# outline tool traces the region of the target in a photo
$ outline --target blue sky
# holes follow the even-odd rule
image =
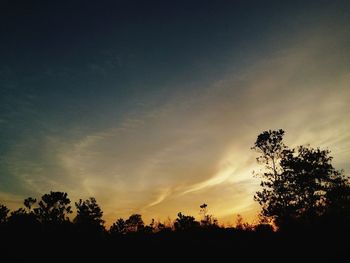
[[[255,154],[249,150],[257,135],[265,129],[283,128],[287,131],[286,140],[290,145],[309,144],[332,150],[336,166],[349,174],[350,141],[349,128],[350,71],[350,6],[348,1],[177,1],[173,3],[165,1],[53,1],[2,1],[0,15],[1,32],[0,53],[0,200],[12,207],[18,207],[22,199],[30,195],[37,197],[50,190],[67,191],[73,201],[94,195],[104,210],[107,221],[136,212],[144,213],[145,219],[175,217],[179,210],[196,215],[199,205],[204,202],[208,203],[210,210],[225,222],[232,221],[234,214],[240,213],[251,219],[257,214],[258,208],[252,197],[258,186],[258,180],[252,177],[252,171],[256,169]]]

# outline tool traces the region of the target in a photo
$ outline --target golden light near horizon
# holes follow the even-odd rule
[[[250,149],[260,131],[281,128],[286,131],[286,141],[292,147],[303,144],[331,149],[335,167],[350,172],[350,103],[350,62],[349,28],[321,13],[319,23],[309,22],[306,27],[297,26],[288,34],[282,30],[267,33],[262,40],[268,48],[253,45],[251,39],[237,29],[237,35],[242,35],[244,45],[238,46],[228,37],[229,44],[221,54],[217,47],[206,47],[202,36],[199,41],[190,34],[183,34],[188,41],[204,48],[198,51],[188,43],[189,68],[183,71],[185,55],[181,56],[166,48],[153,50],[146,40],[145,47],[129,51],[137,41],[132,39],[115,52],[114,46],[119,40],[112,40],[109,48],[101,47],[93,52],[96,57],[91,58],[84,53],[77,61],[89,61],[78,66],[48,64],[45,73],[7,83],[6,96],[13,102],[0,117],[0,124],[7,129],[1,166],[3,173],[0,197],[11,208],[18,208],[26,196],[38,197],[52,190],[68,192],[72,202],[92,196],[101,204],[108,227],[119,217],[127,218],[131,213],[141,213],[145,221],[174,219],[179,211],[199,218],[199,206],[204,203],[208,204],[209,213],[218,218],[221,224],[234,224],[236,214],[240,214],[249,222],[256,221],[260,206],[252,199],[259,186],[259,178],[255,178],[252,172],[261,168],[256,164],[256,154]],[[227,28],[216,37],[235,36],[235,31],[227,33]],[[156,46],[164,39],[160,37],[150,42]],[[17,76],[18,68],[4,74]],[[22,82],[31,86],[25,91]],[[20,132],[14,137],[12,128]],[[132,23],[129,29],[138,31]],[[172,47],[181,55],[182,50]],[[298,19],[309,21],[307,16]],[[58,79],[66,80],[56,85]],[[38,92],[35,85],[42,88]],[[17,93],[9,93],[17,89]]]

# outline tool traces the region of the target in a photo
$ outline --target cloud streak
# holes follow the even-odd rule
[[[252,176],[252,170],[256,169],[255,155],[250,148],[259,132],[267,129],[282,128],[287,131],[286,141],[293,146],[309,143],[315,146],[330,148],[333,152],[336,163],[349,174],[350,140],[349,106],[350,90],[349,60],[343,59],[344,54],[350,54],[345,40],[334,43],[331,37],[326,38],[319,32],[306,39],[304,34],[293,41],[263,56],[255,58],[255,62],[239,70],[233,69],[223,76],[211,75],[211,82],[181,83],[176,85],[188,85],[188,92],[174,95],[156,108],[125,115],[116,125],[67,140],[58,136],[45,137],[39,142],[45,142],[37,162],[19,151],[19,147],[28,148],[33,142],[24,140],[17,143],[7,158],[8,163],[17,165],[10,166],[10,174],[31,193],[42,193],[57,188],[68,191],[73,199],[95,196],[105,210],[106,219],[110,223],[118,217],[125,217],[132,213],[141,211],[147,220],[154,216],[164,219],[168,216],[174,217],[179,209],[197,216],[199,204],[207,202],[213,213],[226,220],[235,213],[242,213],[252,218],[257,211],[257,206],[253,201],[253,195],[258,187],[258,180]]]

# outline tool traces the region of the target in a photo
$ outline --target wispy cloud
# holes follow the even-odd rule
[[[259,132],[267,129],[282,128],[287,131],[286,141],[293,146],[306,143],[331,149],[338,165],[349,174],[350,140],[349,104],[350,92],[349,60],[345,61],[342,55],[350,53],[346,41],[335,44],[328,38],[316,34],[309,38],[297,37],[289,44],[256,59],[254,63],[219,78],[211,75],[211,82],[190,84],[180,83],[176,85],[189,85],[188,92],[175,95],[156,108],[125,115],[123,120],[104,129],[81,135],[69,140],[52,136],[40,141],[45,143],[36,147],[41,149],[40,155],[31,158],[29,153],[21,153],[18,147],[28,148],[34,144],[25,138],[13,146],[13,151],[6,157],[10,164],[10,174],[26,188],[34,192],[40,192],[55,187],[69,191],[73,198],[95,196],[101,204],[110,223],[117,217],[125,217],[134,212],[142,212],[145,218],[175,216],[180,208],[197,216],[198,206],[204,202],[208,203],[213,213],[223,218],[228,218],[235,213],[242,213],[251,216],[258,211],[252,197],[258,186],[258,180],[252,176],[252,170],[256,169],[255,155],[250,148]]]

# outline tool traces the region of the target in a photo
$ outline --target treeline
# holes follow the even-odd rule
[[[132,214],[128,219],[118,218],[107,230],[103,216],[103,212],[93,196],[85,200],[81,199],[75,203],[76,213],[75,217],[71,219],[72,210],[71,201],[65,192],[51,192],[43,195],[39,201],[34,198],[30,197],[24,200],[23,207],[11,212],[5,205],[0,204],[0,228],[16,232],[18,229],[22,233],[33,230],[40,231],[45,231],[45,228],[52,230],[55,228],[60,229],[64,228],[77,231],[77,233],[87,233],[96,235],[126,235],[132,233],[141,233],[148,234],[161,232],[184,231],[213,230],[226,227],[219,225],[218,220],[212,215],[208,213],[207,204],[202,204],[199,211],[202,219],[198,221],[193,216],[185,215],[181,212],[177,213],[177,218],[172,222],[156,222],[153,218],[149,224],[145,224],[140,214]],[[235,228],[229,227],[232,229],[251,231],[273,231],[272,225],[263,223],[254,225],[244,223],[242,217],[238,214]]]
[[[260,222],[255,225],[244,223],[242,218],[238,216],[235,228],[220,226],[217,219],[209,213],[207,204],[203,204],[199,207],[201,217],[198,221],[192,216],[179,213],[173,222],[163,223],[152,220],[149,224],[145,224],[140,214],[134,214],[125,219],[119,218],[106,230],[103,213],[95,198],[91,197],[74,203],[76,214],[72,216],[72,203],[65,192],[52,192],[45,194],[38,200],[30,197],[24,200],[23,207],[11,212],[4,204],[0,204],[0,236],[4,242],[3,251],[15,259],[23,259],[30,255],[39,255],[41,259],[67,259],[68,255],[78,261],[115,255],[141,259],[148,258],[154,260],[164,253],[180,260],[183,255],[204,259],[211,255],[216,258],[230,256],[233,248],[237,253],[257,257],[267,257],[268,261],[299,260],[308,258],[312,262],[326,259],[337,260],[343,256],[347,250],[347,240],[350,233],[350,184],[349,179],[342,170],[337,170],[333,167],[330,151],[306,146],[291,148],[283,143],[284,130],[269,130],[259,134],[252,149],[260,154],[256,159],[263,168],[254,174],[261,179],[261,189],[253,198],[261,205]]]
[[[127,219],[119,218],[107,230],[103,218],[103,212],[95,198],[91,197],[74,203],[76,211],[74,216],[71,202],[66,193],[62,192],[51,192],[43,195],[38,201],[30,197],[24,200],[24,206],[14,211],[10,211],[5,205],[0,206],[0,236],[2,240],[2,257],[8,259],[6,262],[32,259],[36,262],[45,262],[69,260],[73,260],[78,262],[94,260],[98,262],[108,260],[114,257],[129,259],[144,259],[158,261],[162,255],[164,261],[170,254],[172,259],[191,258],[201,258],[222,249],[228,252],[231,246],[244,250],[248,244],[252,244],[261,238],[272,239],[273,227],[268,224],[251,225],[243,222],[242,217],[238,216],[236,227],[228,227],[220,226],[217,220],[208,213],[206,203],[200,206],[201,219],[197,220],[192,216],[179,213],[173,222],[157,222],[153,219],[149,224],[145,224],[140,214],[132,214]],[[202,249],[207,250],[206,255],[197,252]],[[216,258],[225,256],[223,250]]]

